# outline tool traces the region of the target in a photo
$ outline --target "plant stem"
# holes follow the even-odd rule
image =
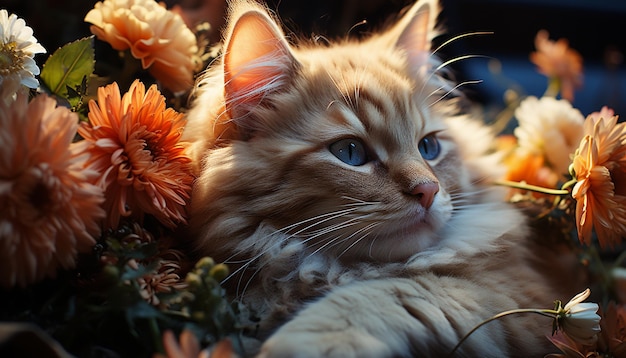
[[[508,315],[516,314],[521,313],[534,313],[538,314],[555,319],[559,312],[555,310],[545,309],[516,309],[502,312],[497,314],[490,318],[482,322],[476,326],[465,335],[457,344],[450,353],[447,357],[452,357],[465,340],[473,333],[478,329],[484,325],[490,322]]]
[[[498,180],[493,183],[497,185],[508,186],[514,188],[533,191],[550,195],[565,195],[569,193],[569,191],[564,189],[551,189],[533,185],[528,184],[524,182],[517,182],[505,180]]]

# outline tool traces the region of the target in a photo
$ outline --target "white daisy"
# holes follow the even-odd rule
[[[3,94],[14,93],[22,85],[31,88],[37,88],[39,83],[35,76],[39,74],[40,70],[33,58],[35,54],[47,52],[42,45],[41,46],[33,35],[33,30],[26,25],[25,21],[14,14],[9,15],[7,11],[3,9],[0,12],[0,84],[3,88]]]

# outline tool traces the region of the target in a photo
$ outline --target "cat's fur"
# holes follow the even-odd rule
[[[263,341],[262,356],[445,356],[472,326],[501,311],[522,307],[550,307],[554,298],[568,299],[531,268],[526,242],[530,232],[523,215],[504,201],[502,193],[488,182],[500,173],[495,159],[486,154],[492,141],[491,133],[480,123],[457,113],[454,103],[444,95],[453,87],[438,75],[438,60],[429,52],[439,9],[435,0],[420,0],[387,30],[363,40],[344,40],[331,45],[302,42],[292,46],[267,9],[248,1],[233,1],[225,36],[224,54],[199,82],[183,139],[193,142],[191,149],[198,172],[190,209],[190,233],[197,252],[228,262],[233,274],[226,282],[233,294],[260,316],[258,338]],[[537,356],[547,351],[551,322],[543,317],[518,316],[491,322],[472,335],[461,347],[457,356]],[[346,138],[361,141],[367,149],[367,163],[350,166],[331,153],[332,144]],[[424,160],[419,149],[421,139],[433,133],[440,143],[441,153],[431,160]]]

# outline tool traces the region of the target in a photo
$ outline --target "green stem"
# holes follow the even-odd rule
[[[561,188],[563,190],[565,190],[573,186],[578,182],[575,178],[563,184]]]
[[[615,268],[616,267],[621,266],[624,261],[625,259],[626,261],[626,251],[623,251],[616,259],[614,263]]]
[[[533,191],[550,195],[565,195],[569,193],[569,190],[559,189],[551,189],[537,186],[528,184],[524,182],[517,182],[505,180],[498,180],[493,183],[497,185],[508,186],[514,188]]]
[[[534,313],[538,314],[555,319],[559,312],[555,310],[543,309],[516,309],[502,312],[497,314],[490,318],[482,322],[476,326],[465,335],[457,344],[452,350],[448,356],[448,357],[452,357],[465,340],[473,333],[478,329],[484,325],[490,322],[508,315],[516,314],[521,313]]]
[[[156,318],[153,317],[148,319],[148,322],[153,339],[156,346],[156,351],[164,353],[165,349],[163,345],[162,335],[157,323]]]
[[[543,96],[546,97],[556,97],[560,90],[560,81],[558,77],[550,77],[548,81],[548,85],[546,90]]]

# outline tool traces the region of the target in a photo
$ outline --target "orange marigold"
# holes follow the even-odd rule
[[[595,229],[599,243],[601,247],[612,247],[619,243],[626,232],[626,123],[617,123],[618,117],[605,118],[588,116],[584,125],[586,135],[581,142],[573,161],[573,168],[577,182],[573,188],[572,195],[577,202],[576,209],[576,217],[579,240],[587,244],[591,244],[592,229]]]
[[[181,93],[190,89],[193,84],[193,76],[200,62],[197,54],[198,50],[196,37],[186,25],[180,15],[168,10],[163,3],[158,3],[153,0],[106,0],[96,3],[93,9],[86,14],[84,21],[94,24],[89,29],[100,39],[107,42],[116,50],[130,50],[131,55],[140,60],[143,68],[147,70],[165,87],[175,93]]]
[[[573,103],[574,95],[574,89],[581,86],[582,82],[582,56],[576,51],[570,48],[568,41],[564,39],[560,39],[555,42],[549,39],[549,32],[542,30],[536,34],[535,42],[536,52],[531,53],[530,60],[538,66],[539,72],[550,78],[555,78],[559,80],[562,97]]]
[[[87,168],[84,142],[73,143],[79,119],[77,115],[64,107],[57,107],[54,99],[44,95],[38,95],[29,103],[27,94],[18,93],[14,101],[0,101],[0,141],[3,147],[0,155],[0,237],[0,286],[10,287],[18,285],[23,287],[46,277],[54,277],[58,267],[65,269],[74,268],[77,253],[89,251],[95,243],[94,237],[99,235],[100,229],[98,223],[105,213],[100,207],[104,199],[102,189],[90,183],[98,173]]]
[[[117,228],[121,217],[133,217],[141,222],[145,213],[153,215],[165,225],[172,227],[181,222],[185,222],[185,207],[189,199],[193,177],[191,173],[190,159],[186,154],[186,143],[179,142],[185,123],[183,115],[170,108],[166,109],[165,100],[154,84],[146,91],[144,84],[137,80],[131,86],[128,92],[122,97],[116,83],[98,89],[98,102],[92,100],[89,104],[89,122],[83,122],[77,132],[90,144],[89,149],[92,155],[90,163],[102,174],[97,183],[106,190],[105,209],[108,215],[108,227]]]

